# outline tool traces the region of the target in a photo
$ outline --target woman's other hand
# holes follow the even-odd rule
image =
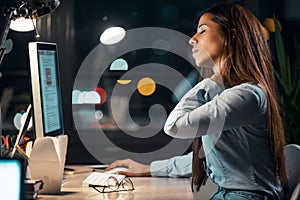
[[[125,159],[123,160],[117,160],[110,164],[106,169],[107,170],[111,170],[118,167],[125,167],[129,170],[121,171],[119,171],[116,173],[128,176],[142,177],[143,176],[151,176],[150,169],[150,165],[141,164],[141,163],[134,161],[130,159]]]

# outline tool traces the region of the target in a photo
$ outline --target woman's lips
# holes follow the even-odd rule
[[[193,54],[197,53],[199,50],[194,48],[193,47],[192,52]]]

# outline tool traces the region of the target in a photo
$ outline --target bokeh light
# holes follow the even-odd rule
[[[106,45],[110,45],[115,44],[119,42],[125,37],[126,33],[125,29],[121,27],[112,27],[107,29],[101,34],[100,38],[100,42]]]
[[[100,103],[99,101],[98,105],[101,105],[106,102],[107,98],[107,94],[105,90],[103,88],[99,87],[98,87],[96,88],[95,89],[95,90],[98,94],[100,97]]]
[[[87,91],[73,90],[72,95],[72,104],[100,104],[101,102],[101,95],[96,91]],[[106,92],[105,95],[103,91],[101,91],[102,94],[106,101]],[[100,90],[98,91],[100,92]]]
[[[24,124],[26,119],[25,117],[25,113],[18,113],[20,112],[16,113],[16,114],[13,119],[13,123],[16,129],[20,130],[21,128]],[[30,130],[32,127],[32,117],[31,117],[28,125],[27,130]]]
[[[101,110],[97,110],[95,113],[95,117],[97,120],[101,120],[102,119],[104,115],[102,111]]]
[[[115,62],[114,60],[110,66],[110,70],[124,70],[124,71],[128,70],[128,65],[127,61],[121,58],[118,59],[115,60]]]
[[[138,92],[142,95],[144,96],[148,96],[152,95],[155,91],[156,89],[156,85],[155,81],[151,78],[147,77],[145,77],[141,79],[140,80],[137,85]]]
[[[80,90],[73,90],[72,93],[72,104],[79,104],[79,101],[78,103],[79,96],[81,92]]]
[[[5,49],[6,47],[5,52],[5,54],[7,54],[11,52],[13,48],[13,43],[12,39],[7,39],[5,43]]]
[[[122,85],[126,85],[132,82],[132,80],[117,80],[117,84],[118,83]]]

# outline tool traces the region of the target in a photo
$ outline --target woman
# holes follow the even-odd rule
[[[259,22],[250,11],[235,3],[219,3],[204,11],[199,20],[196,34],[191,38],[190,43],[193,47],[192,51],[197,67],[211,67],[215,72],[213,76],[200,82],[185,95],[170,114],[165,125],[164,130],[168,135],[179,138],[194,138],[193,151],[193,182],[197,190],[205,182],[207,174],[219,187],[211,199],[283,199],[283,189],[287,184],[283,149],[284,145],[284,139],[283,128],[276,100],[275,86],[269,49]]]

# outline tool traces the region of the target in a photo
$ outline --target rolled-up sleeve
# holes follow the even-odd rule
[[[150,168],[151,176],[155,176],[172,177],[190,177],[192,173],[192,157],[193,153],[191,151],[189,154],[181,156],[177,156],[169,159],[164,160],[154,161],[150,164]]]

